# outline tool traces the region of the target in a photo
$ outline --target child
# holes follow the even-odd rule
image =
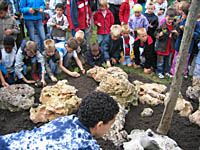
[[[143,67],[144,69],[144,73],[147,74],[151,73],[151,69],[153,65],[154,59],[153,54],[152,56],[154,49],[154,43],[151,37],[151,36],[148,35],[145,28],[139,28],[137,31],[138,38],[135,39],[134,48],[135,60],[134,65],[133,63],[134,68],[139,68]]]
[[[16,54],[15,63],[15,72],[18,78],[18,79],[22,79],[25,83],[31,84],[29,83],[34,83],[40,80],[39,79],[37,72],[36,74],[37,64],[37,62],[40,63],[41,69],[41,74],[42,72],[41,78],[41,82],[43,85],[44,86],[46,85],[45,76],[46,71],[45,68],[45,63],[44,58],[38,50],[38,48],[36,42],[33,41],[23,40],[21,46],[18,50]],[[28,70],[28,66],[31,66],[32,72],[32,76],[34,80],[29,80],[23,75],[26,75]]]
[[[156,0],[155,3],[155,13],[158,17],[158,21],[160,24],[160,21],[164,19],[166,15],[167,7],[168,5],[167,0]]]
[[[118,63],[120,59],[120,54],[123,49],[123,41],[121,37],[120,38],[121,30],[122,30],[120,25],[114,25],[111,27],[111,31],[109,36],[109,40],[103,42],[102,44],[104,53],[104,57],[107,65],[107,67],[111,67],[111,64],[115,64],[114,65]]]
[[[44,47],[45,49],[42,54],[44,58],[45,62],[45,68],[48,75],[53,82],[57,82],[57,78],[54,75],[55,71],[56,72],[58,65],[57,65],[60,58],[58,51],[56,51],[55,44],[54,40],[48,39],[44,41]]]
[[[13,133],[1,136],[0,137],[0,144],[2,149],[11,150],[18,148],[19,149],[24,149],[24,147],[34,149],[62,149],[71,150],[69,149],[78,150],[101,150],[101,149],[94,137],[100,137],[104,135],[109,129],[114,122],[117,115],[119,111],[119,107],[116,101],[106,93],[96,91],[89,94],[85,97],[83,99],[79,106],[79,110],[77,116],[75,114],[58,118],[57,119],[45,124],[39,128],[35,128],[31,131],[22,131],[17,133]]]
[[[130,67],[131,65],[132,67],[133,61],[134,53],[133,49],[134,39],[133,37],[129,35],[130,31],[130,29],[128,25],[129,24],[125,24],[123,25],[122,26],[122,31],[123,47],[123,51],[121,53],[121,59],[120,61],[121,65],[126,65]]]
[[[88,63],[91,67],[102,66],[102,64],[104,61],[104,54],[102,50],[97,43],[92,43],[90,46],[90,47],[87,52],[87,61]]]
[[[72,72],[66,68],[69,64],[69,62],[72,56],[73,56],[77,64],[81,70],[82,73],[85,74],[85,69],[84,69],[80,60],[77,55],[76,51],[78,47],[78,43],[77,42],[74,38],[70,38],[67,42],[60,42],[55,45],[57,50],[58,50],[60,57],[59,63],[59,67],[61,70],[62,71],[69,75],[73,77],[79,77],[80,75],[80,74],[76,72]]]
[[[56,10],[56,15],[53,15],[49,20],[47,23],[48,27],[52,26],[53,27],[52,31],[52,35],[53,39],[55,42],[56,43],[63,41],[65,41],[67,29],[69,24],[67,18],[63,13],[64,13],[64,5],[62,3],[58,3],[57,5],[56,3],[55,12]]]
[[[138,33],[136,32],[138,28],[145,28],[148,32],[148,26],[149,24],[147,19],[144,15],[140,14],[142,13],[142,5],[138,4],[137,3],[134,7],[134,15],[131,16],[128,22],[128,23],[130,27],[130,31],[132,36],[136,38],[137,36],[136,34]]]
[[[182,20],[179,24],[180,34],[176,41],[175,48],[175,52],[173,61],[172,66],[170,72],[173,76],[175,72],[176,61],[177,63],[177,58],[179,53],[179,49],[181,44],[181,42],[183,35],[184,27],[186,22],[187,14],[188,16],[189,6],[188,8],[184,8],[182,11],[183,18]],[[184,77],[187,78],[188,76],[188,66],[191,53],[192,55],[194,43],[196,39],[200,37],[200,26],[198,21],[196,21],[196,23],[193,36],[192,41],[190,45],[189,52],[188,51],[187,61],[185,66]]]
[[[21,33],[20,32],[20,29],[15,19],[12,17],[8,15],[8,4],[9,6],[8,2],[4,1],[0,1],[0,49],[4,48],[3,47],[3,40],[5,36],[9,35],[13,37],[15,41],[17,38],[17,34]]]
[[[170,73],[169,75],[169,70],[170,68],[169,63],[171,55],[171,51],[174,49],[175,45],[176,37],[178,37],[179,33],[177,31],[177,26],[174,22],[174,18],[176,14],[176,10],[175,10],[172,8],[171,8],[167,10],[166,17],[166,21],[156,29],[155,36],[156,34],[156,39],[158,40],[157,49],[157,70],[156,72],[161,79],[164,78],[164,74],[170,77],[172,77]]]
[[[4,47],[1,51],[2,57],[2,65],[5,69],[6,72],[4,72],[5,76],[5,81],[6,79],[7,83],[11,84],[15,82],[16,76],[14,70],[14,66],[16,51],[15,43],[14,39],[10,36],[6,36],[4,39]]]
[[[154,4],[153,2],[149,2],[147,5],[147,10],[145,14],[144,15],[147,19],[149,23],[147,34],[150,35],[153,40],[154,42],[155,40],[155,38],[154,33],[156,29],[157,28],[159,23],[158,22],[158,17],[154,14],[155,8]]]
[[[120,5],[119,16],[119,20],[120,18],[121,25],[126,24],[128,24],[128,21],[131,15],[132,17],[133,13],[134,2],[136,5],[136,1],[133,2],[133,0],[124,0],[121,6]]]
[[[75,35],[75,40],[76,40],[78,44],[77,53],[79,58],[84,65],[85,62],[85,58],[87,51],[87,43],[85,39],[84,38],[84,32],[81,30],[80,30],[76,32]]]
[[[98,43],[101,47],[102,42],[108,40],[111,26],[114,24],[114,18],[112,12],[108,9],[108,5],[107,0],[99,0],[99,10],[95,12],[93,19],[94,17],[94,24],[97,25],[97,37]]]

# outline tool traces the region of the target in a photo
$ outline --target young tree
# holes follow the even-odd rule
[[[178,96],[182,83],[184,70],[189,49],[192,39],[194,31],[195,23],[196,25],[197,16],[200,6],[200,0],[192,0],[192,4],[191,4],[184,31],[183,37],[181,42],[179,54],[176,66],[175,73],[172,83],[170,87],[170,93],[163,113],[162,118],[159,125],[157,129],[157,132],[161,134],[167,134],[170,126],[173,114],[174,108],[175,108]]]

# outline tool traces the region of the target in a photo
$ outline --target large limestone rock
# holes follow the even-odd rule
[[[132,140],[128,142],[126,142],[123,144],[124,150],[181,150],[180,146],[179,148],[177,144],[174,140],[173,140],[166,136],[157,134],[152,131],[149,129],[145,131],[143,130],[136,129],[131,131],[130,135],[127,136]]]
[[[93,78],[98,82],[101,82],[102,79],[108,75],[113,74],[117,74],[119,76],[124,76],[127,80],[128,78],[128,76],[121,68],[117,67],[112,67],[105,69],[102,67],[95,67],[87,71],[87,75]]]
[[[199,98],[199,106],[198,110],[194,112],[194,113],[189,116],[189,118],[190,122],[194,123],[198,125],[200,128],[200,96]]]
[[[105,135],[104,133],[103,139],[111,141],[116,145],[114,146],[120,146],[124,143],[123,142],[127,141],[127,137],[128,135],[126,131],[124,130],[125,118],[125,117],[128,112],[128,110],[127,110],[119,104],[119,108],[120,106],[119,112],[116,118],[114,123],[112,125],[108,132]]]
[[[189,116],[193,111],[193,107],[190,102],[185,100],[181,94],[180,92],[179,94],[176,105],[174,110],[177,111],[179,111],[180,116],[186,117],[190,117]],[[168,100],[169,93],[167,93],[166,96],[165,101],[165,105],[167,104],[167,100]]]
[[[192,85],[193,86],[189,86],[186,92],[186,96],[190,98],[191,99],[195,99],[195,100],[199,98],[200,96],[200,79],[198,78],[193,78]]]
[[[4,87],[0,88],[0,108],[2,109],[6,109],[12,112],[14,112],[22,110],[26,110],[30,108],[34,103],[34,96],[35,92],[34,88],[33,88],[26,84],[15,84],[7,87]]]
[[[36,108],[31,108],[30,111],[30,119],[35,123],[42,122],[46,122],[51,121],[59,117],[65,116],[76,112],[81,101],[81,99],[76,96],[77,89],[75,89],[75,87],[68,85],[67,84],[67,80],[62,80],[64,81],[59,81],[56,85],[52,86],[48,86],[42,89],[41,95],[40,98],[40,102],[43,103]]]
[[[167,87],[165,85],[154,83],[143,83],[139,81],[136,80],[133,82],[136,87],[138,93],[139,99],[139,101],[143,104],[148,104],[152,106],[157,106],[155,105],[163,104],[165,97],[164,93],[167,91]]]
[[[130,83],[126,77],[118,74],[113,74],[109,75],[105,78],[103,78],[99,85],[99,87],[97,87],[97,90],[102,91],[109,94],[110,95],[116,98],[116,99],[122,106],[126,106],[130,103],[134,105],[136,105],[138,104],[137,99],[138,99],[137,92],[134,85]]]

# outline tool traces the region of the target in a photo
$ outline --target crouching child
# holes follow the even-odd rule
[[[147,32],[145,28],[139,28],[137,31],[137,38],[135,39],[134,48],[135,61],[133,65],[134,68],[144,68],[144,73],[147,74],[151,73],[151,69],[153,64],[153,60],[154,62],[155,60],[153,56],[154,47],[154,43],[151,37],[152,36],[147,35]]]
[[[50,39],[48,39],[44,41],[44,47],[45,49],[42,54],[44,58],[45,62],[45,68],[48,75],[53,82],[57,82],[57,78],[54,75],[58,69],[58,63],[60,59],[59,53],[56,49],[55,47],[55,43],[54,40]]]
[[[23,40],[21,46],[18,50],[16,54],[15,63],[15,71],[18,78],[18,79],[22,79],[24,82],[29,84],[38,82],[40,79],[37,73],[36,74],[37,68],[37,61],[40,65],[39,70],[40,70],[41,74],[41,82],[43,85],[44,86],[46,85],[45,76],[46,71],[45,68],[45,63],[44,58],[40,52],[39,53],[38,48],[36,42],[27,40]],[[31,70],[31,72],[32,78],[35,80],[29,80],[24,76],[27,75],[27,70]]]
[[[88,49],[86,59],[87,57],[87,60],[88,64],[92,67],[102,66],[102,64],[104,61],[104,55],[103,51],[99,46],[97,43],[92,43]]]

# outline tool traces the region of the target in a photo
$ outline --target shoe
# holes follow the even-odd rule
[[[158,77],[161,79],[165,78],[163,77],[165,76],[161,73],[158,73]]]
[[[40,79],[37,73],[32,73],[32,78],[33,76],[34,81],[36,81],[36,82],[40,80]]]
[[[174,77],[169,73],[166,73],[164,74],[170,78]]]
[[[184,78],[187,79],[189,77],[186,75],[184,75]]]

